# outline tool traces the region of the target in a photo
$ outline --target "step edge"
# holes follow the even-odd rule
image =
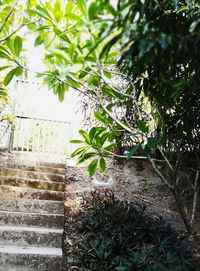
[[[11,226],[7,225],[9,226],[0,226],[0,232],[33,232],[42,234],[55,233],[59,234],[63,234],[63,230],[61,229],[56,229],[40,227],[39,228],[33,227],[29,227],[15,226]]]
[[[0,183],[0,188],[2,187],[14,189],[15,188],[19,190],[21,189],[28,190],[27,193],[28,191],[39,192],[45,192],[43,191],[47,192],[51,192],[49,193],[54,194],[59,193],[64,194],[64,191],[57,191],[51,190],[41,189],[33,188],[25,187],[21,187],[9,185],[1,185]],[[12,192],[14,192],[13,190]]]

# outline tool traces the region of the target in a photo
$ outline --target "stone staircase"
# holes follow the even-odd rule
[[[60,271],[62,268],[62,244],[64,221],[64,186],[65,164],[61,163],[40,162],[30,160],[25,157],[15,156],[11,155],[1,163],[0,172],[0,271]]]

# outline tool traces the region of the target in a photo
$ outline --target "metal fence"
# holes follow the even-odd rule
[[[23,116],[16,116],[16,124],[14,128],[11,133],[10,144],[10,150],[22,151],[27,152],[41,152],[59,154],[70,154],[71,150],[70,149],[70,145],[69,141],[71,138],[71,126],[69,122],[36,118],[27,117]]]

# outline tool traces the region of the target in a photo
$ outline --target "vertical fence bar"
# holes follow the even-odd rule
[[[11,133],[9,146],[10,150],[13,149],[17,150],[31,152],[29,151],[36,152],[41,152],[52,153],[63,154],[69,151],[68,143],[71,133],[70,124],[66,122],[60,121],[51,120],[35,118],[31,118],[27,117],[17,116],[16,126],[12,133]]]

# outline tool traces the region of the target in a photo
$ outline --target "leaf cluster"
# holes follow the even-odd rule
[[[83,216],[78,222],[77,227],[82,240],[80,244],[76,255],[83,270],[105,271],[118,270],[143,270],[168,271],[166,270],[187,271],[198,270],[198,267],[193,257],[191,252],[186,244],[178,239],[176,233],[168,224],[158,217],[152,217],[145,213],[143,208],[133,204],[116,200],[109,192],[101,195],[95,193],[92,200],[83,206],[84,208]]]
[[[69,142],[77,144],[82,144],[85,146],[80,147],[74,151],[71,155],[71,157],[79,156],[77,164],[80,164],[91,158],[95,158],[95,159],[91,161],[88,167],[88,171],[90,176],[93,176],[96,172],[96,171],[98,167],[102,173],[106,170],[106,162],[104,158],[102,157],[109,156],[109,151],[117,144],[113,143],[109,144],[109,141],[113,141],[113,137],[111,140],[109,139],[111,135],[109,132],[107,132],[105,127],[92,127],[88,133],[84,130],[80,130],[79,133],[83,139],[84,140],[72,140]]]

